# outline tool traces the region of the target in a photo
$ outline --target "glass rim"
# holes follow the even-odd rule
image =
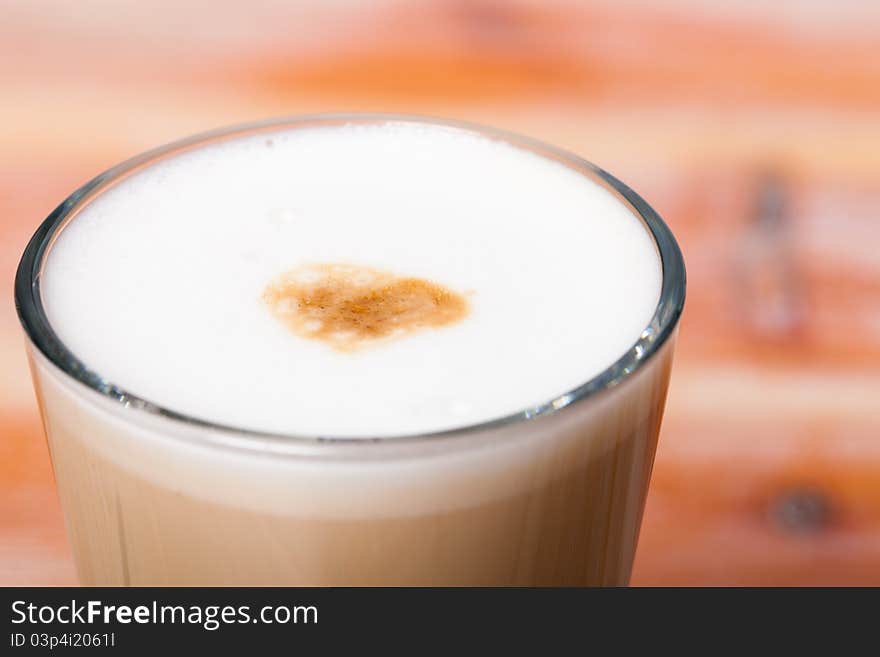
[[[148,414],[214,437],[208,441],[267,452],[342,450],[387,444],[397,446],[443,442],[464,436],[472,436],[558,414],[591,399],[629,379],[658,353],[675,331],[685,301],[686,275],[682,253],[670,229],[646,201],[613,175],[590,162],[566,150],[520,134],[471,122],[409,114],[375,113],[338,113],[291,116],[238,124],[204,132],[154,148],[111,167],[74,191],[41,223],[24,250],[15,276],[14,291],[17,314],[26,334],[38,351],[64,374],[102,396],[118,403],[118,408]],[[493,419],[442,430],[399,435],[328,436],[270,432],[234,426],[190,416],[146,400],[101,376],[73,354],[50,326],[40,295],[40,274],[54,240],[79,211],[94,198],[127,177],[163,158],[216,141],[290,128],[391,122],[405,122],[452,128],[507,143],[561,163],[608,190],[644,224],[657,247],[662,271],[660,296],[654,314],[636,342],[612,364],[577,387],[528,408]]]

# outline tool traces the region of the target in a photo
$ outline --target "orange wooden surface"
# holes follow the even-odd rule
[[[644,195],[674,228],[686,256],[689,280],[687,308],[633,581],[637,584],[880,584],[880,59],[877,55],[880,9],[870,2],[722,2],[638,0],[618,2],[353,2],[226,2],[47,1],[0,3],[0,271],[9,297],[0,308],[0,584],[66,584],[75,580],[11,299],[12,277],[21,249],[40,220],[75,187],[106,167],[149,147],[207,128],[268,116],[320,111],[383,110],[443,115],[499,125],[568,147],[610,169]]]

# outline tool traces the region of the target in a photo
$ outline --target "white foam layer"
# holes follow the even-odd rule
[[[236,139],[191,150],[139,172],[90,203],[58,237],[42,277],[43,300],[52,326],[76,356],[108,380],[141,397],[178,412],[219,423],[272,432],[345,436],[397,435],[451,428],[504,416],[547,401],[588,380],[619,358],[636,340],[651,318],[659,297],[661,270],[654,244],[641,222],[606,190],[556,162],[506,144],[447,127],[392,122],[384,125],[310,128]],[[262,298],[263,287],[281,273],[303,263],[351,263],[429,279],[463,293],[470,291],[471,314],[454,326],[430,330],[348,354],[294,335],[272,315]]]

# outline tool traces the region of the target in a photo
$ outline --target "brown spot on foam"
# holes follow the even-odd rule
[[[286,324],[295,334],[305,338],[322,341],[340,351],[352,351],[370,343],[399,338],[426,329],[448,326],[462,320],[469,311],[469,305],[464,296],[432,281],[413,277],[404,277],[382,270],[348,264],[312,264],[299,267],[282,274],[265,288],[263,298],[275,316]]]

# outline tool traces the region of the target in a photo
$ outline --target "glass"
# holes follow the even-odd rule
[[[628,583],[664,405],[678,323],[685,296],[685,269],[680,249],[667,226],[640,197],[610,174],[571,154],[516,134],[457,122],[388,115],[325,115],[267,121],[210,132],[153,150],[114,167],[77,190],[43,222],[25,249],[15,281],[16,308],[28,338],[27,351],[79,577],[85,585],[624,585]],[[250,134],[345,123],[373,123],[387,120],[437,123],[490,136],[555,160],[608,189],[641,219],[655,240],[663,271],[661,295],[653,318],[636,343],[609,368],[569,392],[509,416],[448,431],[404,437],[341,440],[301,435],[274,435],[211,423],[160,407],[101,377],[66,348],[49,324],[40,298],[40,274],[57,235],[98,195],[145,166],[206,143]]]

